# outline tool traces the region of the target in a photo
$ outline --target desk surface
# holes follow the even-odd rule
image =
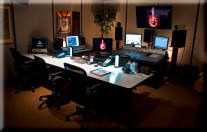
[[[116,68],[112,65],[107,67],[100,67],[102,66],[95,67],[94,64],[89,65],[85,63],[86,64],[81,64],[76,62],[69,57],[60,58],[56,58],[48,55],[46,54],[24,54],[24,56],[28,57],[33,59],[33,55],[36,55],[44,59],[46,63],[62,68],[64,68],[64,63],[68,63],[82,68],[85,70],[88,76],[102,81],[110,83],[116,85],[126,88],[130,89],[135,87],[139,84],[153,75],[152,73],[148,75],[142,74],[143,73],[131,74],[127,74],[122,71],[122,67]],[[112,72],[111,73],[104,76],[98,76],[91,73],[90,71],[97,69],[97,68],[101,68],[110,72]]]

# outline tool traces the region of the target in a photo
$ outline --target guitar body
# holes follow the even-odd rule
[[[154,28],[158,26],[159,24],[159,18],[156,14],[155,16],[155,12],[154,7],[152,7],[151,12],[151,14],[148,18],[148,22],[149,26]]]
[[[151,25],[149,26],[154,28],[157,27],[159,23],[158,16],[152,16],[150,15],[148,19],[148,24]]]

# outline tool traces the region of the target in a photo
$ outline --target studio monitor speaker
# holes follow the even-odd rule
[[[118,22],[116,27],[115,28],[115,40],[122,40],[122,30],[121,23]]]
[[[80,37],[80,45],[85,45],[86,41],[85,43],[85,37]]]
[[[55,42],[53,46],[55,47],[53,48],[57,50],[62,48],[63,46],[63,40],[60,38],[55,38]]]
[[[148,42],[148,43],[152,41],[153,30],[148,29],[144,29],[144,42]]]
[[[186,30],[173,30],[172,36],[172,40],[171,45],[173,47],[185,47],[186,38],[187,32]]]

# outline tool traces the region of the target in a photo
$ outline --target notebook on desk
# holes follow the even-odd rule
[[[101,68],[97,68],[99,69],[96,69],[89,72],[98,76],[104,76],[111,73],[111,72],[105,70]]]

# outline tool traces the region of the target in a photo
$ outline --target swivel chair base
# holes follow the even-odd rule
[[[43,101],[38,107],[38,109],[42,109],[44,104],[45,104],[49,107],[54,106],[56,106],[59,111],[61,107],[61,105],[68,103],[69,101],[66,97],[62,97],[58,95],[54,94],[50,94],[52,95],[47,95],[41,96],[39,97],[39,101]]]

